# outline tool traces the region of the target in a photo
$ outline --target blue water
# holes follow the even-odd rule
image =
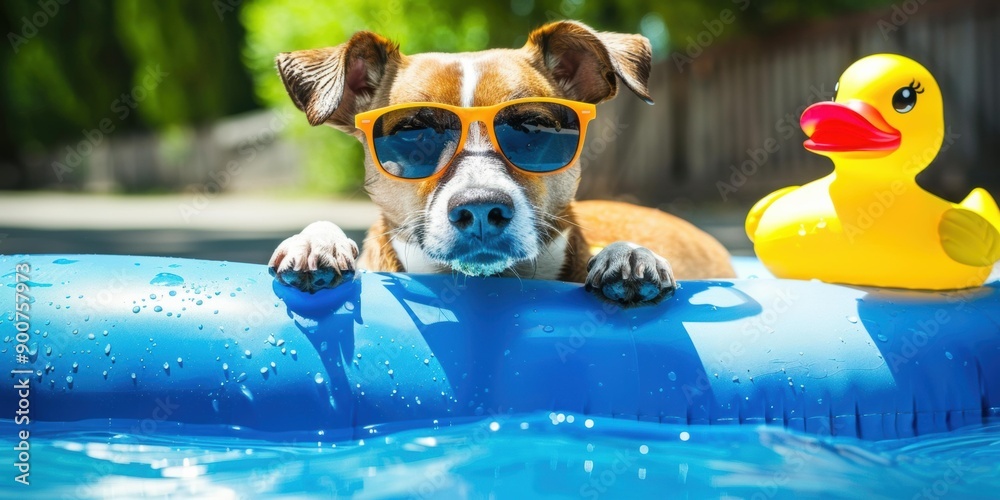
[[[12,482],[12,468],[6,464],[0,498],[319,498],[342,497],[385,498],[726,498],[996,498],[1000,489],[1000,422],[906,440],[874,442],[840,438],[819,438],[774,428],[726,427],[684,427],[556,414],[504,415],[456,426],[385,433],[374,427],[363,432],[364,439],[333,442],[320,433],[265,435],[241,429],[187,428],[183,434],[168,432],[118,434],[99,430],[102,424],[32,424],[30,487]],[[13,448],[15,428],[10,421],[0,422],[0,443],[5,451]]]

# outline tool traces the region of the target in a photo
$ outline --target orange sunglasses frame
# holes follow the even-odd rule
[[[363,132],[372,157],[383,174],[394,179],[412,182],[421,182],[436,178],[446,172],[464,147],[471,124],[478,122],[485,124],[491,142],[495,150],[503,156],[507,164],[520,171],[535,175],[550,175],[558,173],[572,166],[579,158],[582,152],[588,125],[596,116],[596,108],[594,104],[556,98],[537,97],[516,99],[490,106],[476,107],[460,107],[440,103],[424,102],[406,103],[379,108],[356,115],[355,127]],[[395,110],[426,107],[448,110],[458,116],[461,121],[461,135],[453,156],[444,166],[430,176],[419,178],[408,178],[396,176],[385,169],[379,159],[372,139],[374,123],[383,115]],[[501,109],[521,103],[553,103],[563,105],[575,111],[580,122],[580,140],[574,156],[564,167],[548,172],[536,172],[523,169],[512,163],[504,153],[497,140],[493,123],[496,115]]]

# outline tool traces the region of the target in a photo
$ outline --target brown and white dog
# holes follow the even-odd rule
[[[332,222],[316,222],[278,245],[268,266],[279,282],[306,291],[338,286],[358,268],[386,272],[441,273],[460,272],[471,275],[497,275],[580,282],[603,298],[628,306],[656,302],[673,293],[676,279],[733,277],[729,254],[714,238],[680,219],[660,211],[616,202],[574,202],[580,175],[579,163],[552,175],[531,175],[511,167],[489,141],[483,123],[474,123],[464,146],[443,175],[421,182],[396,181],[380,172],[366,147],[366,187],[382,216],[369,230],[362,251]],[[465,107],[492,105],[523,97],[555,97],[596,104],[616,96],[619,81],[646,102],[652,103],[647,90],[652,54],[648,40],[638,35],[598,32],[579,22],[565,21],[548,24],[531,33],[524,48],[453,54],[432,53],[404,56],[395,44],[372,32],[360,32],[340,46],[279,54],[276,66],[290,96],[312,125],[328,124],[365,142],[365,135],[354,126],[356,113],[407,102],[433,102]],[[479,225],[494,224],[493,231],[472,234],[448,215],[457,206],[504,208],[500,222],[473,208],[467,215],[481,218]]]

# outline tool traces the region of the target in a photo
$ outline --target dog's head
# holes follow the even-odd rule
[[[365,141],[372,140],[354,125],[357,113],[412,102],[429,102],[464,107],[486,107],[519,98],[550,97],[596,104],[616,96],[619,81],[650,104],[647,86],[652,54],[648,40],[638,35],[598,32],[579,22],[566,21],[547,24],[531,33],[524,47],[455,54],[429,53],[404,56],[396,44],[372,32],[360,32],[340,46],[280,54],[277,58],[278,71],[293,101],[313,125],[328,124]],[[519,264],[533,261],[563,238],[567,221],[561,219],[574,198],[580,175],[579,161],[553,174],[537,175],[514,167],[489,139],[486,123],[471,123],[462,149],[442,155],[441,164],[451,161],[440,174],[419,182],[409,182],[385,176],[366,147],[366,187],[373,200],[379,205],[390,228],[397,230],[393,243],[407,271],[417,270],[406,262],[413,258],[412,247],[419,246],[421,259],[471,275],[495,275]]]

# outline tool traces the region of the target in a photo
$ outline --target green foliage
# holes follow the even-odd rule
[[[399,42],[404,53],[473,51],[493,47],[522,46],[530,30],[546,22],[566,18],[578,19],[600,30],[643,33],[653,41],[655,58],[662,60],[706,28],[704,22],[718,19],[724,8],[737,12],[736,19],[718,38],[765,32],[792,22],[889,4],[889,0],[513,0],[499,2],[378,0],[212,0],[67,2],[27,0],[0,2],[0,32],[7,33],[9,46],[0,52],[0,187],[17,185],[7,180],[23,174],[8,165],[23,165],[24,156],[80,140],[82,133],[107,118],[114,120],[116,134],[133,130],[171,130],[204,123],[258,107],[258,102],[270,107],[291,106],[273,66],[277,52],[336,45],[358,30],[373,30]],[[305,145],[308,189],[320,192],[357,190],[361,181],[362,150],[355,140],[328,128],[309,128],[304,118],[292,122],[290,136]],[[157,67],[168,75],[125,117],[113,111],[116,101],[143,84],[146,74]],[[11,35],[24,35],[24,43],[12,43]],[[55,5],[56,13],[40,12]],[[45,21],[35,27],[32,18]]]
[[[250,77],[239,56],[245,32],[236,15],[221,19],[210,2],[151,2],[136,0],[118,0],[103,2],[58,2],[54,0],[0,3],[0,26],[9,43],[0,52],[0,67],[5,77],[0,86],[0,119],[4,123],[0,141],[0,165],[17,162],[24,155],[82,139],[82,131],[93,129],[104,119],[112,119],[116,135],[128,130],[159,129],[180,125],[196,125],[257,107]],[[143,99],[126,114],[112,109],[140,86]],[[146,75],[157,68],[167,75],[151,89]]]

